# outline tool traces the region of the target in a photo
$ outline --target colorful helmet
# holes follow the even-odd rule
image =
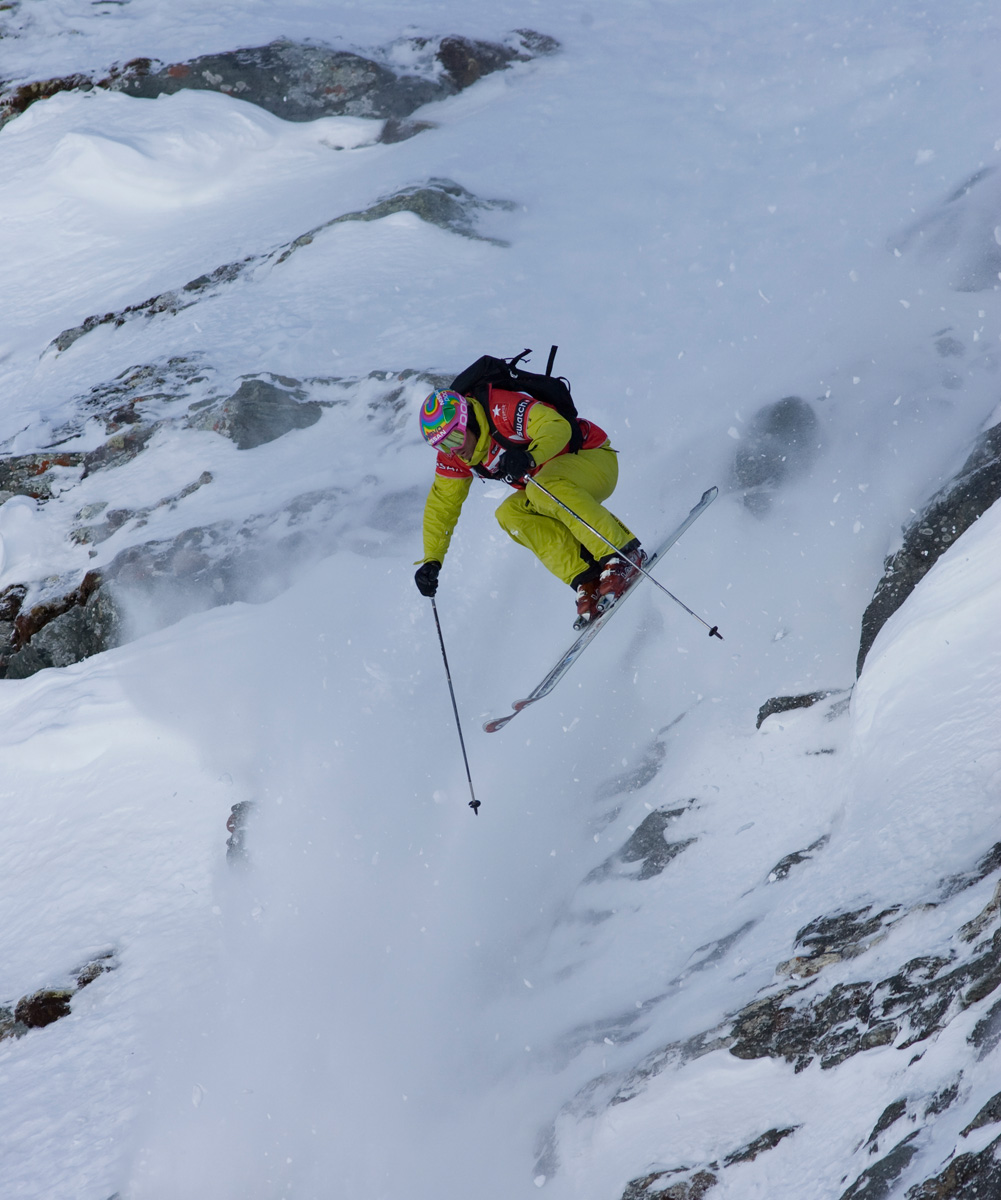
[[[465,434],[468,422],[468,403],[465,397],[454,391],[439,389],[430,394],[423,403],[420,414],[420,425],[422,436],[431,446],[437,446],[454,428]]]

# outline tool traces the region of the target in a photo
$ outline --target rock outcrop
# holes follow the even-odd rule
[[[318,44],[278,40],[267,45],[205,55],[186,61],[167,64],[140,56],[98,75],[74,74],[12,85],[0,94],[0,126],[24,112],[33,103],[64,91],[100,88],[147,99],[188,89],[220,92],[252,103],[285,120],[298,122],[343,115],[384,120],[380,141],[397,142],[430,127],[426,122],[407,122],[409,115],[427,103],[454,95],[491,73],[538,56],[554,53],[560,45],[548,36],[527,29],[513,32],[503,43],[484,42],[455,35],[407,39],[375,53],[371,58]],[[409,61],[406,72],[393,65],[402,59]]]
[[[1001,424],[996,424],[979,437],[966,461],[956,476],[933,496],[922,512],[905,528],[902,547],[884,561],[884,573],[863,616],[856,672],[860,674],[866,658],[882,626],[902,604],[938,559],[1001,495]]]
[[[789,396],[762,407],[753,417],[737,448],[733,464],[733,477],[736,488],[742,489],[745,506],[756,515],[762,516],[770,510],[774,491],[782,484],[806,472],[815,460],[820,447],[819,422],[811,405],[800,397]]]

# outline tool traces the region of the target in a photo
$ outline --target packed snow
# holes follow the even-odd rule
[[[380,121],[352,116],[288,123],[239,98],[194,89],[151,100],[95,89],[41,99],[0,129],[2,454],[95,450],[106,436],[84,399],[142,364],[190,363],[185,379],[144,401],[160,425],[141,455],[107,471],[57,468],[51,499],[15,495],[0,506],[0,588],[103,570],[128,546],[211,526],[265,548],[241,580],[241,600],[211,608],[179,595],[132,597],[128,643],[72,665],[0,682],[0,1007],[104,963],[61,1020],[0,1041],[0,1199],[263,1200],[351,1197],[620,1200],[631,1181],[664,1173],[648,1195],[715,1165],[711,1199],[838,1197],[875,1161],[865,1142],[886,1107],[905,1095],[914,1114],[957,1084],[956,1106],[891,1130],[882,1153],[919,1128],[884,1196],[896,1196],[996,1137],[996,1125],[959,1134],[997,1090],[998,1044],[967,1041],[997,997],[980,998],[919,1045],[875,1044],[832,1067],[690,1047],[756,1000],[798,981],[806,1001],[839,983],[883,980],[919,956],[971,957],[957,932],[989,907],[998,878],[976,868],[1000,839],[1001,515],[995,506],[950,548],[882,630],[855,685],[860,618],[901,531],[999,415],[997,246],[1001,245],[1000,14],[982,0],[909,6],[675,0],[309,3],[26,0],[0,14],[0,77],[9,84],[99,70],[142,54],[168,62],[289,38],[372,54],[405,69],[412,39],[455,33],[494,42],[530,26],[562,44],[417,112],[434,126],[398,144],[379,143]],[[726,638],[723,643],[647,584],[553,693],[495,736],[480,728],[536,684],[571,639],[572,596],[499,531],[491,513],[506,489],[476,487],[464,510],[436,597],[480,811],[474,818],[432,614],[411,582],[432,458],[416,427],[423,377],[405,378],[400,408],[379,399],[398,373],[451,376],[482,353],[513,355],[529,345],[538,371],[552,343],[582,412],[608,429],[621,460],[614,509],[650,542],[676,524],[712,483],[722,494],[669,554],[659,577]],[[753,513],[732,473],[761,406],[794,394],[810,402],[820,424],[811,456]],[[197,409],[261,377],[296,380],[323,411],[314,424],[246,450],[194,419]],[[427,179],[450,179],[486,202],[469,237],[405,213],[330,224]],[[891,914],[854,956],[797,976],[797,936],[811,921],[867,908]],[[98,325],[59,351],[58,335],[246,259],[245,271],[181,309]],[[645,877],[621,852],[644,820],[663,811],[671,860]],[[73,537],[84,512],[140,511],[98,543]],[[226,855],[227,818],[236,804],[251,803],[246,862]],[[770,696],[825,692],[814,706],[755,719]],[[769,1130],[792,1131],[752,1160],[721,1164]]]

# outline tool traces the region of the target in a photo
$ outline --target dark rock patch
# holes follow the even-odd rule
[[[692,838],[671,842],[666,840],[665,831],[670,824],[689,810],[688,806],[672,809],[657,809],[649,813],[619,850],[587,876],[586,882],[594,882],[614,874],[642,881],[660,874],[674,858],[698,839]],[[636,863],[640,864],[638,870],[629,871],[624,868]]]
[[[174,494],[162,499],[152,506],[133,509],[123,509],[107,510],[106,504],[100,503],[87,506],[77,514],[78,519],[89,519],[103,514],[102,520],[95,524],[80,524],[71,533],[71,539],[78,544],[96,545],[105,541],[120,529],[132,522],[137,529],[146,525],[151,514],[161,508],[173,509],[184,499],[212,481],[211,472],[203,472],[197,479]]]
[[[981,858],[972,870],[954,875],[944,880],[941,885],[941,894],[943,899],[953,896],[975,885],[1001,869],[1001,842],[998,842]]]
[[[770,1129],[746,1145],[726,1155],[721,1166],[719,1162],[713,1161],[697,1168],[692,1166],[654,1171],[629,1181],[621,1200],[701,1200],[719,1181],[720,1171],[738,1164],[753,1161],[762,1154],[772,1149],[787,1137],[795,1133],[799,1126]]]
[[[87,962],[72,972],[72,976],[76,984],[76,989],[80,990],[87,986],[100,976],[115,970],[118,964],[116,954],[112,951],[106,951]]]
[[[769,511],[775,489],[791,479],[806,472],[815,460],[819,449],[819,423],[811,405],[800,397],[789,396],[765,406],[754,415],[736,451],[732,471],[735,485],[744,491],[744,505],[755,515],[763,516]]]
[[[148,60],[136,59],[98,84],[146,99],[193,89],[219,92],[251,102],[284,120],[301,122],[335,114],[370,118],[405,117],[428,101],[445,98],[459,90],[453,82],[414,75],[398,75],[372,59],[319,46],[280,40],[261,47],[250,47],[166,65]]]
[[[835,952],[845,958],[856,956],[864,951],[900,911],[900,906],[894,906],[871,917],[872,905],[861,909],[826,917],[819,918],[800,929],[796,936],[796,945],[805,949],[808,954],[818,954]]]
[[[118,607],[100,572],[90,571],[76,585],[48,592],[29,606],[25,603],[29,591],[23,585],[7,590],[5,612],[14,616],[8,622],[0,622],[0,635],[6,634],[5,644],[0,645],[0,678],[16,679],[25,678],[45,668],[67,666],[120,643],[121,619]]]
[[[285,389],[260,378],[243,381],[235,393],[224,402],[214,427],[216,431],[228,435],[240,450],[252,449],[272,441],[291,431],[308,428],[320,419],[322,409],[320,403],[305,400],[301,389]]]
[[[124,616],[138,602],[142,628],[163,627],[188,614],[235,601],[262,602],[284,590],[298,566],[329,553],[350,534],[354,545],[376,547],[407,530],[402,509],[410,495],[375,496],[375,475],[350,490],[336,486],[296,496],[278,511],[188,528],[173,538],[136,542],[135,535],[159,508],[173,509],[213,479],[207,472],[150,506],[109,509],[106,502],[94,501],[80,508],[69,537],[79,545],[95,547],[117,535],[126,545],[105,566],[82,575],[11,584],[0,595],[0,678],[20,679],[47,668],[67,666],[120,644],[138,628]],[[43,503],[67,489],[65,474],[56,489],[54,468],[71,466],[77,480],[133,461],[161,427],[207,429],[232,438],[241,450],[261,446],[289,432],[315,424],[325,407],[355,404],[383,431],[394,436],[411,415],[415,391],[440,386],[444,377],[411,369],[400,372],[373,371],[363,379],[316,378],[303,381],[270,374],[245,377],[228,395],[212,379],[212,371],[196,359],[179,357],[131,368],[81,397],[72,416],[54,432],[61,449],[0,460],[0,480],[9,495],[21,493]],[[65,450],[98,420],[112,435],[92,452]],[[172,411],[174,402],[200,394],[203,398]]]
[[[32,103],[67,90],[89,90],[96,87],[147,99],[188,89],[215,91],[248,101],[285,120],[300,122],[341,115],[394,121],[392,140],[400,141],[404,119],[424,104],[454,95],[490,73],[559,50],[559,42],[532,30],[515,31],[504,43],[481,42],[454,35],[409,40],[416,73],[400,73],[387,64],[388,56],[382,52],[372,58],[318,44],[279,40],[263,46],[200,56],[189,61],[167,64],[140,56],[95,77],[80,74],[20,84],[0,94],[0,126],[25,111]],[[408,137],[428,126],[414,124]]]
[[[730,1053],[742,1058],[779,1057],[794,1064],[798,1072],[819,1057],[821,1067],[827,1070],[857,1053],[899,1041],[900,1050],[927,1039],[947,1024],[952,1015],[985,998],[1001,984],[1001,932],[968,960],[943,974],[951,960],[935,956],[918,957],[903,965],[897,973],[875,983],[864,981],[836,984],[828,993],[805,1005],[790,1003],[802,991],[797,986],[756,1001],[740,1012],[732,1023]],[[846,946],[834,951],[833,961],[840,961]]]
[[[978,1112],[973,1119],[961,1132],[961,1137],[966,1137],[975,1130],[984,1126],[1001,1122],[1001,1092],[994,1094]]]
[[[842,1195],[839,1200],[885,1200],[890,1194],[894,1183],[912,1160],[918,1149],[912,1142],[919,1135],[917,1130],[896,1145],[885,1157],[866,1169]]]
[[[724,1159],[723,1164],[724,1168],[729,1167],[738,1163],[754,1161],[759,1155],[775,1147],[783,1140],[797,1131],[801,1126],[793,1126],[781,1128],[772,1128],[753,1140],[746,1146],[727,1155]]]
[[[760,728],[763,723],[769,716],[798,709],[807,708],[832,696],[844,694],[845,689],[830,689],[811,693],[795,695],[772,697],[759,708],[756,720],[756,728]],[[838,715],[843,711],[842,707],[835,705],[828,714],[829,720]]]
[[[80,90],[90,90],[93,86],[93,80],[88,76],[80,74],[73,74],[68,76],[58,77],[21,84],[0,95],[0,128],[8,121],[21,114],[36,101],[47,99],[63,91]]]
[[[879,1136],[899,1120],[907,1112],[907,1098],[901,1098],[887,1106],[876,1122],[866,1142],[873,1148],[870,1152],[874,1151]]]
[[[938,559],[1001,495],[1001,423],[986,431],[977,440],[971,453],[955,478],[935,494],[917,518],[905,529],[901,549],[885,559],[883,575],[863,616],[856,674],[860,674],[866,658],[880,630],[889,618],[902,604]]]
[[[29,1029],[42,1028],[69,1014],[73,991],[66,989],[43,989],[18,1001],[14,1013],[15,1021]]]
[[[98,955],[73,971],[70,976],[72,982],[70,986],[41,989],[23,997],[13,1006],[0,1006],[0,1041],[10,1037],[20,1038],[33,1029],[43,1028],[70,1014],[73,995],[91,983],[100,975],[114,970],[117,966],[117,958],[112,950]]]
[[[767,878],[767,883],[773,883],[787,878],[791,870],[796,866],[811,860],[816,852],[822,849],[829,842],[829,835],[823,835],[804,850],[793,852],[783,857],[770,871]]]
[[[1001,1152],[1001,1136],[978,1153],[969,1153],[958,1155],[938,1174],[909,1189],[906,1194],[906,1200],[992,1200],[1001,1195],[1001,1162],[998,1157]]]
[[[622,1200],[701,1200],[718,1181],[718,1177],[708,1170],[699,1170],[684,1179],[671,1183],[667,1182],[671,1176],[690,1171],[690,1168],[680,1168],[675,1170],[656,1172],[630,1181],[622,1195]]]
[[[959,1093],[959,1078],[945,1088],[933,1095],[926,1105],[924,1111],[925,1117],[937,1115],[947,1110],[957,1100]]]
[[[978,1048],[978,1060],[982,1060],[1001,1043],[1001,1001],[997,1001],[976,1024],[968,1039],[972,1045]]]

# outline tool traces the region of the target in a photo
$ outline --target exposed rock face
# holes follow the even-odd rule
[[[619,850],[588,876],[588,882],[593,882],[613,874],[642,881],[660,874],[675,857],[695,842],[696,838],[687,838],[669,842],[664,834],[670,824],[688,811],[688,806],[678,808],[654,810],[643,820],[632,835]],[[639,864],[638,869],[630,870],[631,864]]]
[[[1001,1195],[1001,1137],[997,1137],[980,1152],[959,1154],[940,1173],[909,1189],[906,1194],[906,1200],[984,1200]]]
[[[425,123],[407,123],[404,119],[424,104],[456,94],[489,73],[508,67],[512,63],[555,52],[560,46],[554,39],[530,30],[515,31],[504,43],[487,43],[453,35],[435,39],[415,38],[367,58],[321,45],[279,40],[264,46],[206,55],[184,62],[166,64],[147,58],[136,58],[97,77],[78,74],[17,85],[0,95],[0,126],[26,110],[34,102],[67,90],[87,90],[98,87],[149,99],[187,89],[216,91],[246,100],[288,121],[308,121],[327,116],[345,115],[386,120],[382,138],[391,143],[430,127]],[[393,68],[393,50],[407,49],[412,73],[403,73]]]
[[[760,728],[764,721],[772,715],[809,707],[834,695],[843,694],[843,689],[833,689],[804,694],[774,697],[765,702],[759,709],[756,720],[756,728]],[[834,719],[844,711],[851,697],[846,697],[844,701],[832,705],[826,715],[829,720]]]
[[[248,273],[267,265],[281,265],[297,251],[310,244],[324,231],[344,222],[377,220],[395,213],[411,212],[425,221],[462,236],[504,245],[499,239],[484,236],[475,230],[480,213],[495,210],[510,210],[515,206],[508,200],[482,200],[450,179],[432,178],[424,184],[407,187],[381,199],[367,209],[346,213],[331,219],[271,251],[218,266],[179,287],[115,311],[88,316],[80,325],[62,330],[46,349],[61,354],[85,335],[100,327],[110,325],[117,328],[137,318],[151,319],[161,316],[173,316],[209,297]]]
[[[784,482],[806,471],[813,463],[819,449],[819,423],[811,405],[798,396],[789,396],[763,407],[754,416],[735,453],[733,475],[736,486],[744,490],[744,502],[749,511],[762,516],[770,510],[773,491]]]
[[[114,970],[118,964],[114,952],[109,951],[89,961],[70,973],[70,986],[41,989],[23,997],[13,1006],[0,1006],[0,1041],[10,1037],[21,1038],[32,1029],[44,1028],[69,1014],[71,1010],[71,1000],[75,993],[87,986],[102,974]]]
[[[793,957],[777,965],[775,983],[717,1026],[653,1052],[618,1076],[603,1074],[590,1081],[564,1111],[580,1118],[634,1099],[657,1076],[707,1054],[726,1052],[738,1058],[780,1057],[800,1072],[813,1062],[829,1071],[854,1056],[882,1046],[901,1050],[901,1075],[923,1056],[924,1044],[974,1006],[985,1006],[967,1039],[981,1059],[1001,1043],[1001,1000],[992,1000],[1001,987],[1001,881],[982,910],[957,928],[946,952],[909,959],[887,972],[887,947],[911,945],[907,932],[897,935],[896,926],[937,908],[1001,871],[1001,842],[966,870],[941,880],[931,899],[910,906],[864,907],[817,917],[797,931]],[[852,1155],[861,1160],[840,1200],[887,1200],[907,1174],[907,1200],[972,1199],[997,1193],[1001,1137],[984,1150],[963,1152],[962,1140],[932,1177],[915,1184],[913,1166],[919,1151],[928,1144],[927,1126],[969,1095],[960,1076],[931,1097],[920,1081],[913,1096],[902,1095],[876,1114],[869,1138]],[[623,1200],[690,1200],[722,1182],[729,1168],[771,1148],[795,1130],[773,1129],[716,1161],[667,1167],[652,1164],[636,1175],[623,1194]],[[575,1048],[605,1036],[628,1041],[631,1015],[582,1029]],[[1000,1092],[978,1106],[957,1138],[1001,1122]],[[684,975],[724,957],[750,926],[744,926],[715,946],[703,947],[704,954]],[[558,1167],[556,1124],[545,1141],[540,1167],[548,1176]],[[877,944],[881,972],[847,974],[846,964],[862,963]],[[684,979],[683,975],[637,1010],[663,1002]]]
[[[855,1181],[841,1196],[839,1200],[878,1200],[889,1196],[893,1183],[909,1164],[919,1147],[913,1143],[919,1136],[918,1131],[914,1131],[901,1141],[884,1157],[864,1170]]]
[[[159,628],[193,612],[237,601],[261,602],[279,594],[302,564],[331,552],[351,528],[365,527],[372,539],[416,531],[422,496],[412,488],[395,493],[380,490],[374,475],[349,489],[336,485],[298,495],[278,510],[190,526],[171,538],[143,539],[141,531],[158,510],[173,510],[214,479],[208,471],[150,505],[114,509],[95,501],[78,509],[70,541],[93,549],[115,537],[126,544],[97,570],[13,583],[0,593],[0,678],[24,678],[46,668],[66,666],[121,644],[131,633],[123,612],[131,601],[139,602],[147,622]],[[399,433],[419,395],[448,381],[432,373],[372,371],[365,379],[320,378],[301,380],[270,374],[249,376],[225,388],[198,357],[179,357],[131,368],[80,397],[75,412],[52,433],[54,444],[47,452],[0,458],[0,502],[20,494],[44,505],[85,477],[126,465],[142,453],[158,429],[207,430],[231,439],[240,450],[251,450],[318,423],[325,408],[357,403],[373,426],[388,437]],[[101,446],[86,452],[65,449],[97,420],[111,436]]]
[[[252,449],[272,441],[294,430],[308,428],[320,419],[322,408],[318,402],[304,400],[305,393],[298,389],[285,389],[265,380],[257,378],[243,381],[237,390],[223,405],[218,422],[213,426],[217,432],[225,432],[241,450]]]
[[[867,655],[879,631],[892,614],[902,605],[918,583],[939,558],[1001,495],[1001,423],[981,435],[957,476],[934,496],[919,516],[905,529],[902,547],[884,561],[884,573],[863,616],[857,671],[860,675]]]
[[[696,1167],[684,1167],[655,1171],[630,1181],[623,1194],[622,1200],[701,1200],[719,1181],[719,1172],[735,1164],[753,1161],[762,1154],[772,1149],[787,1137],[795,1133],[799,1126],[769,1129],[747,1145],[734,1150],[723,1158],[722,1163],[715,1161]]]

